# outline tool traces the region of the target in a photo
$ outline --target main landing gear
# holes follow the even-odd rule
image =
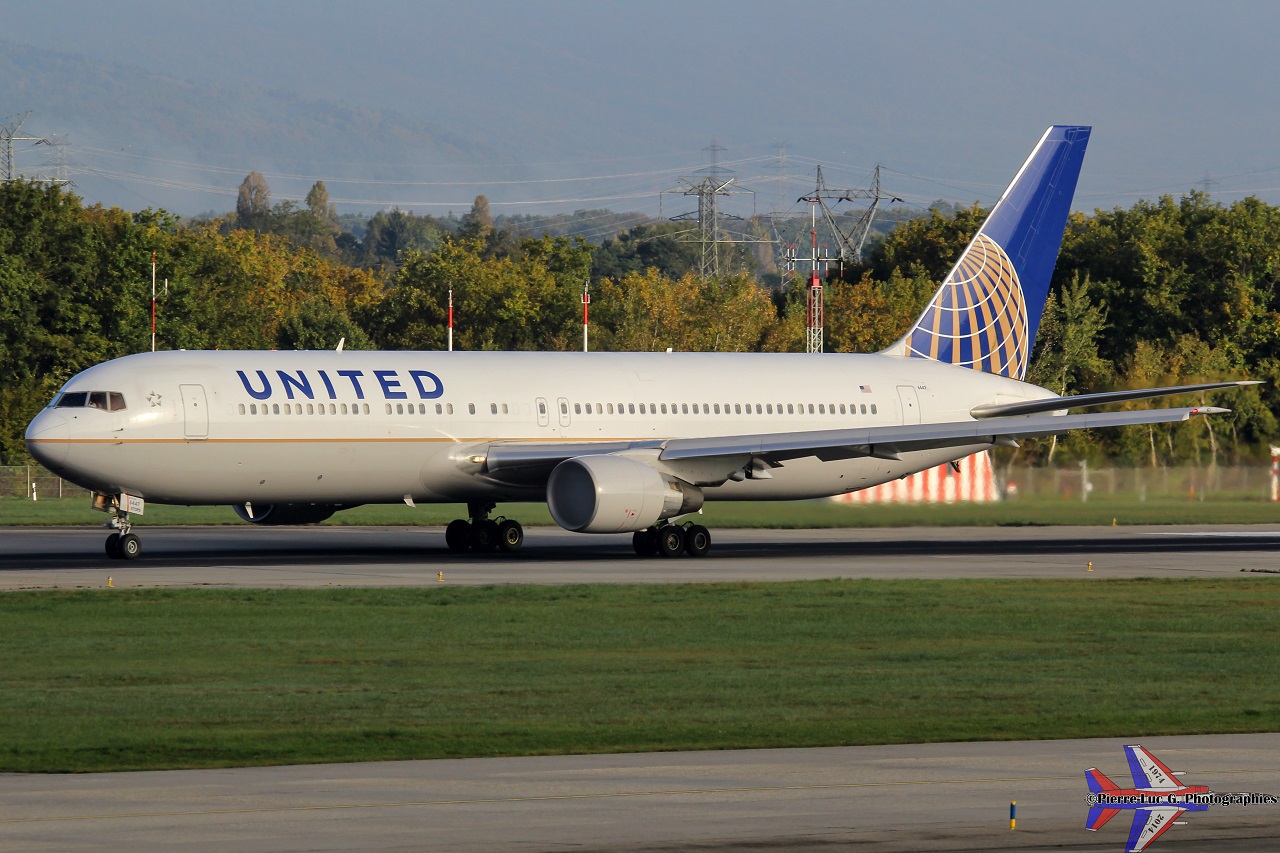
[[[684,524],[668,524],[635,532],[633,536],[633,547],[638,556],[644,557],[661,556],[665,558],[673,558],[685,553],[693,557],[704,557],[709,551],[711,542],[710,533],[704,526],[692,523]]]
[[[496,507],[494,503],[468,503],[469,520],[456,519],[447,526],[445,536],[447,546],[451,551],[461,553],[469,550],[477,552],[491,552],[495,551],[516,552],[522,547],[524,535],[522,526],[516,520],[500,517],[491,520],[488,513]]]
[[[131,524],[128,513],[117,507],[113,516],[108,520],[104,526],[115,531],[109,535],[105,543],[105,552],[109,558],[131,560],[135,559],[141,555],[141,545],[139,537],[131,533]]]

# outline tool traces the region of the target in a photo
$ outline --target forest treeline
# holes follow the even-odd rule
[[[599,245],[563,236],[528,236],[491,218],[484,197],[456,221],[391,210],[374,215],[359,234],[344,228],[320,183],[302,206],[270,203],[265,187],[243,186],[236,213],[186,223],[163,211],[92,207],[57,187],[18,182],[0,186],[0,465],[25,462],[24,426],[70,376],[99,362],[150,348],[150,263],[154,251],[160,284],[159,349],[329,349],[345,338],[347,348],[444,349],[448,292],[454,291],[456,349],[575,350],[582,346],[582,285],[591,281],[591,346],[593,350],[804,351],[803,281],[768,288],[749,257],[739,257],[741,272],[706,280],[695,274],[697,248],[664,224],[642,223]],[[1251,198],[1226,206],[1194,193],[1087,215],[1071,215],[1028,378],[1061,394],[1247,376],[1267,381],[1262,387],[1198,396],[1195,401],[1232,407],[1228,416],[1167,426],[1137,427],[1026,443],[1018,458],[1037,463],[1111,459],[1130,465],[1225,464],[1263,457],[1276,438],[1280,372],[1280,209]],[[827,281],[826,348],[833,352],[874,351],[895,341],[917,315],[986,214],[977,206],[903,221],[858,264]]]

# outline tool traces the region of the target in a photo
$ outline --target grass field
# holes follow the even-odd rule
[[[1142,502],[1132,495],[1120,494],[1083,502],[1058,498],[1026,498],[987,504],[850,505],[824,501],[740,503],[709,503],[699,521],[710,527],[807,528],[943,526],[1110,525],[1114,519],[1117,524],[1280,523],[1280,505],[1260,500],[1229,499],[1193,500],[1156,497]],[[18,498],[0,498],[0,526],[33,525],[101,525],[107,516],[90,508],[87,497],[31,501]],[[464,506],[451,505],[364,506],[340,512],[324,524],[351,525],[441,525],[464,514]],[[133,518],[140,525],[243,524],[229,507],[176,507],[151,504],[144,515]],[[553,523],[544,504],[504,504],[497,510],[528,525],[548,525]]]
[[[771,584],[295,590],[164,590],[7,593],[0,597],[0,771],[79,771],[471,756],[1265,731],[1280,728],[1280,579],[1245,578],[1228,580],[1044,581],[831,581]]]

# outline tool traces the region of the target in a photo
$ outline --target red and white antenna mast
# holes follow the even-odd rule
[[[584,282],[584,287],[582,296],[583,312],[583,353],[588,352],[588,336],[589,316],[588,316],[590,300],[589,289],[589,279]]]
[[[151,351],[156,352],[156,253],[153,249],[151,253]]]
[[[451,288],[448,292],[448,351],[453,352],[453,322],[454,316],[453,293]]]

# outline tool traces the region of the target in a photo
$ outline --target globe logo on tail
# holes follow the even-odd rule
[[[1025,377],[1029,353],[1028,321],[1022,287],[1013,262],[1001,246],[980,231],[943,283],[907,338],[907,349],[910,356],[926,358],[1017,379]]]

